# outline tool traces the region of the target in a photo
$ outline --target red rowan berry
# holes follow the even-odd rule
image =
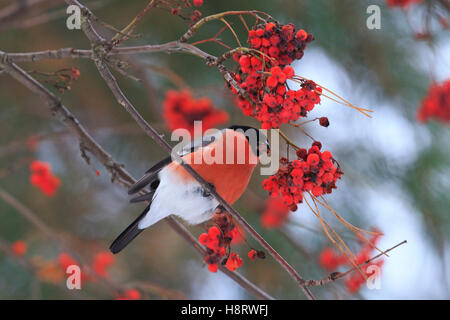
[[[335,253],[335,251],[331,248],[329,247],[324,249],[321,253],[319,257],[319,264],[324,268],[329,271],[333,271],[337,269],[340,265],[344,264],[347,260],[346,259],[344,255],[344,257]]]
[[[261,45],[261,39],[259,38],[254,37],[256,38],[252,38],[250,42],[251,42],[251,46],[256,49],[258,49]]]
[[[215,263],[211,264],[208,265],[208,270],[213,273],[217,272],[218,270],[218,265]]]
[[[314,141],[312,145],[315,146],[320,150],[322,147],[322,146],[321,142],[317,141]]]
[[[286,78],[292,78],[290,77],[294,76],[294,69],[290,66],[286,66],[283,70],[284,75],[285,73]]]
[[[22,256],[26,254],[27,250],[27,244],[22,240],[16,240],[11,246],[12,251],[15,255],[20,256]]]
[[[115,260],[115,258],[113,254],[108,251],[109,252],[101,252],[97,254],[94,258],[93,267],[94,272],[96,272],[99,276],[103,277],[107,277],[107,270],[110,266],[114,264]]]
[[[332,159],[332,155],[331,152],[327,151],[324,151],[321,155],[321,159],[324,161],[328,161],[328,160]]]
[[[330,123],[329,122],[328,118],[326,117],[321,117],[319,120],[320,125],[324,127],[328,127]]]
[[[300,40],[303,41],[307,39],[308,35],[308,33],[302,29],[300,30],[296,33],[296,37]]]
[[[50,164],[36,160],[31,163],[30,167],[31,173],[30,179],[30,183],[38,188],[47,196],[52,196],[55,194],[61,183],[59,178],[51,172]]]
[[[203,0],[193,0],[193,2],[194,6],[198,7],[203,5]]]
[[[266,228],[269,229],[280,227],[282,225],[283,225],[289,214],[289,209],[286,205],[281,197],[277,196],[277,198],[270,198],[266,201],[265,205],[265,209],[261,217],[261,225]]]
[[[268,31],[271,31],[277,26],[272,22],[268,22],[270,23],[267,23],[265,28],[267,32]]]
[[[256,250],[252,249],[248,254],[248,257],[252,260],[256,260],[258,256],[258,254]]]
[[[320,160],[319,156],[316,154],[311,154],[309,155],[308,155],[307,159],[307,163],[312,166],[314,166],[318,165],[318,164]]]
[[[242,266],[243,262],[242,261],[238,254],[233,252],[230,255],[226,262],[225,266],[231,271],[234,271],[241,266]]]
[[[307,154],[307,150],[303,148],[296,150],[296,154],[299,159],[306,160]]]
[[[80,73],[79,69],[78,69],[74,67],[72,67],[71,70],[71,75],[72,79],[77,80],[80,75]]]

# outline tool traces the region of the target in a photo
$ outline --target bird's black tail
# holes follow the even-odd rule
[[[146,215],[150,208],[150,205],[146,207],[146,208],[136,219],[136,220],[131,223],[113,242],[109,248],[112,253],[115,254],[119,252],[124,248],[136,237],[145,229],[139,229],[138,226],[140,220]]]

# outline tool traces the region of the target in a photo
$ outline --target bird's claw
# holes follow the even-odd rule
[[[219,204],[216,208],[216,209],[215,213],[220,214],[224,213],[226,211],[222,204]]]
[[[205,197],[211,197],[213,196],[209,193],[211,192],[209,192],[203,188],[202,189],[202,196]],[[213,191],[215,192],[216,190],[215,186],[213,185],[215,184],[209,183],[208,184]]]

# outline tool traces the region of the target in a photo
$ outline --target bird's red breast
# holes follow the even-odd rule
[[[246,188],[258,159],[251,149],[247,139],[242,133],[232,130],[226,129],[223,135],[218,139],[207,146],[200,149],[183,157],[183,160],[190,164],[194,170],[200,174],[206,181],[213,184],[218,194],[228,203],[233,204],[242,194]],[[195,180],[185,169],[176,162],[172,162],[167,168],[179,177],[180,181]],[[212,158],[220,161],[210,162]],[[240,164],[238,159],[241,159]]]

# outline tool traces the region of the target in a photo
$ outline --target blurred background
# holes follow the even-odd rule
[[[367,118],[356,111],[326,99],[310,113],[309,118],[325,116],[331,121],[327,129],[312,122],[303,128],[337,158],[344,173],[335,191],[326,198],[336,211],[352,224],[365,229],[377,228],[384,234],[377,244],[383,251],[406,239],[408,243],[391,252],[382,265],[381,287],[372,291],[364,286],[351,293],[343,280],[311,289],[318,299],[449,299],[450,138],[448,125],[441,121],[418,122],[416,114],[432,82],[442,83],[450,76],[450,40],[444,19],[448,19],[449,1],[425,1],[406,7],[389,5],[384,1],[342,0],[218,1],[206,0],[199,9],[204,16],[227,10],[263,10],[284,24],[292,23],[314,35],[315,39],[308,47],[303,58],[293,63],[296,73],[334,91],[356,105],[374,110],[373,118]],[[112,183],[107,171],[91,157],[92,163],[89,167],[80,155],[78,142],[57,119],[53,118],[43,101],[3,72],[0,78],[0,249],[0,299],[115,299],[134,293],[136,298],[163,299],[247,299],[253,297],[224,274],[209,272],[201,257],[163,221],[144,233],[114,259],[105,254],[111,242],[143,209],[144,204],[131,204],[124,189]],[[137,178],[166,154],[137,125],[113,97],[91,61],[86,59],[61,59],[19,64],[57,95],[102,146]],[[200,58],[184,54],[157,53],[134,56],[127,71],[144,81],[138,82],[115,73],[123,90],[145,119],[168,138],[171,134],[164,122],[162,107],[166,91],[181,85],[190,88],[194,97],[209,97],[218,109],[225,110],[231,119],[221,126],[232,124],[258,125],[257,121],[243,115],[216,69],[208,68]],[[306,279],[321,279],[330,273],[319,262],[322,251],[331,246],[318,221],[304,204],[279,227],[267,229],[261,225],[262,205],[268,196],[261,186],[264,177],[254,174],[248,190],[234,206],[264,238]],[[89,49],[89,44],[81,31],[66,29],[66,7],[62,1],[0,1],[0,50],[7,52],[27,52],[67,47]],[[296,285],[271,257],[250,261],[247,257],[248,245],[233,247],[243,257],[244,265],[237,271],[276,298],[305,299]],[[150,9],[135,28],[140,37],[127,40],[123,45],[156,44],[178,39],[190,24],[166,10]],[[100,19],[120,29],[127,25],[147,4],[146,0],[124,1],[94,0],[84,2]],[[100,276],[84,281],[82,291],[67,291],[61,267],[68,260],[67,253],[86,268],[101,272]],[[60,185],[50,197],[30,183],[30,164],[36,160],[50,164],[52,173],[60,179]],[[57,90],[47,74],[63,69],[79,79],[71,81],[69,90]],[[356,253],[361,247],[353,235],[328,213],[323,215]],[[380,6],[381,30],[366,28],[367,7],[373,4]],[[217,20],[204,26],[191,42],[213,37],[224,25]],[[309,147],[312,141],[295,128],[283,126],[283,130],[300,146]],[[215,42],[197,45],[211,54],[218,55],[228,50]],[[246,41],[247,33],[239,18],[229,18],[242,43]],[[236,47],[234,36],[226,29],[220,36],[222,42]],[[197,236],[205,230],[203,226],[188,227]],[[115,34],[99,26],[106,37]],[[54,239],[54,235],[64,238],[64,245]],[[248,239],[250,245],[260,249],[253,239]],[[250,26],[255,21],[248,16],[247,21]]]

